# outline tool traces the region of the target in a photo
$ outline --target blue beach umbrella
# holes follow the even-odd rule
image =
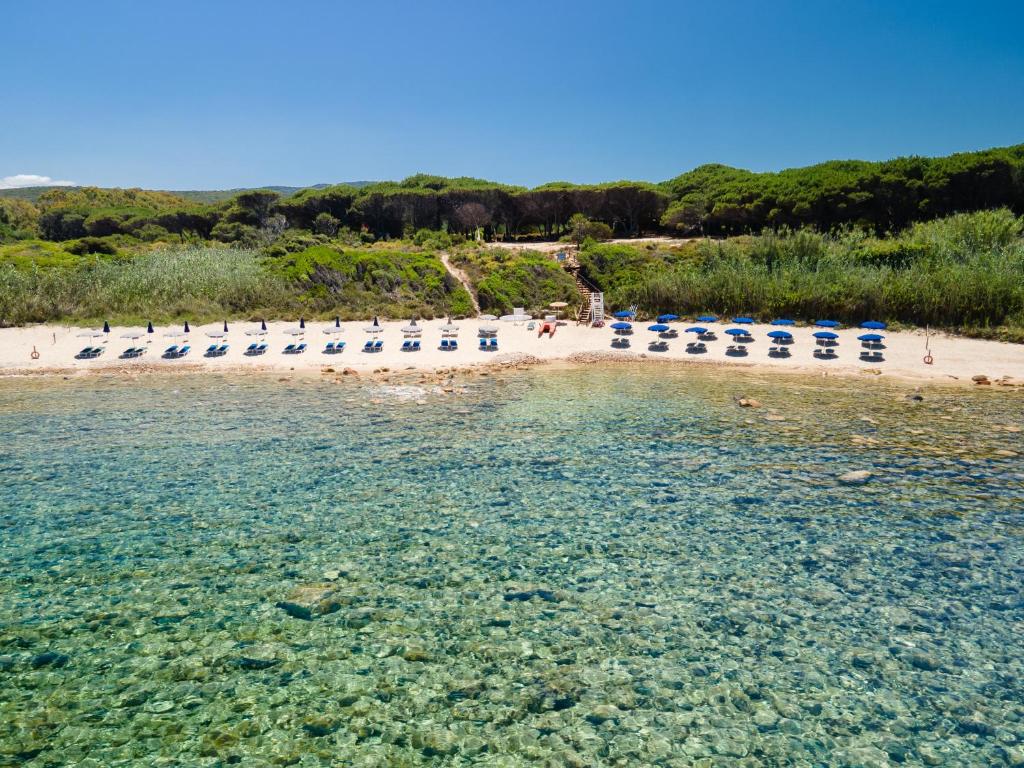
[[[771,321],[771,325],[776,326],[791,326],[795,325],[795,321],[791,319],[785,318],[779,318]]]
[[[709,329],[699,326],[696,326],[685,329],[685,333],[694,333],[699,335],[703,335],[707,333]]]
[[[830,328],[836,328],[841,324],[837,321],[833,320],[818,320],[814,323],[817,327]]]
[[[623,310],[614,313],[613,316],[617,318],[623,318],[621,319],[629,318],[633,317],[635,313],[627,310]]]
[[[662,314],[657,317],[657,323],[667,323],[671,321],[674,321],[679,319],[678,315],[672,314]]]
[[[744,329],[730,328],[725,331],[726,334],[736,337],[743,337],[749,335],[748,331]]]
[[[717,316],[711,315],[703,315],[696,318],[697,322],[710,323],[717,322],[718,319]]]
[[[733,322],[737,324],[753,324],[754,322],[753,318],[747,317],[742,316],[740,317],[734,317]]]
[[[887,324],[883,322],[879,321],[867,321],[862,323],[860,327],[864,329],[875,330],[883,330],[887,328]]]
[[[767,337],[775,339],[792,339],[792,334],[786,331],[776,330],[767,333]]]
[[[838,334],[828,331],[820,331],[813,334],[814,338],[828,340],[834,340],[839,338]]]
[[[868,334],[863,334],[857,337],[859,341],[870,342],[880,342],[884,339],[883,335],[870,333]]]
[[[648,330],[653,332],[662,333],[666,332],[670,330],[670,326],[664,324],[658,323],[660,324],[655,324],[648,327]]]
[[[612,323],[610,327],[614,330],[632,330],[632,325],[627,322],[616,322]]]

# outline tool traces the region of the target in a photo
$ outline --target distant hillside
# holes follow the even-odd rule
[[[334,185],[323,183],[306,187],[269,185],[265,187],[239,188],[223,190],[188,190],[184,191],[158,190],[153,191],[166,191],[173,195],[197,202],[204,203],[216,203],[228,199],[241,192],[253,189],[269,189],[277,192],[286,197],[290,196],[303,189],[323,189]],[[0,189],[0,197],[24,199],[34,203],[38,201],[40,196],[51,189],[76,189],[80,187],[68,187],[40,186],[9,189]],[[357,189],[376,183],[372,181],[353,181],[351,182],[339,182],[338,185],[349,186]]]

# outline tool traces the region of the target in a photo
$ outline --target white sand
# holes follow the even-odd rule
[[[994,381],[1003,378],[1024,383],[1024,346],[933,334],[930,342],[934,363],[926,366],[924,332],[885,332],[885,362],[862,362],[859,358],[861,347],[856,337],[866,331],[841,328],[837,360],[816,360],[812,327],[789,328],[795,337],[791,358],[769,358],[768,325],[748,326],[756,341],[748,346],[749,355],[738,359],[725,355],[731,340],[721,332],[729,325],[713,324],[719,338],[708,343],[706,355],[687,354],[686,343],[694,337],[682,332],[685,323],[674,324],[681,331],[665,352],[648,352],[647,343],[656,336],[638,322],[628,350],[612,350],[613,332],[608,328],[579,327],[573,322],[560,326],[553,338],[539,338],[525,326],[498,321],[499,352],[478,350],[477,330],[484,322],[473,319],[459,321],[459,351],[439,351],[441,320],[422,322],[421,351],[401,352],[403,320],[383,323],[383,352],[366,354],[361,347],[370,336],[364,332],[365,321],[343,323],[343,332],[335,337],[322,333],[329,323],[311,321],[301,339],[284,333],[296,323],[271,323],[265,340],[270,344],[266,355],[249,358],[242,353],[255,338],[243,332],[256,326],[245,322],[232,323],[227,340],[231,350],[222,358],[204,358],[204,352],[212,341],[205,333],[221,329],[220,324],[193,327],[188,340],[193,349],[184,360],[163,360],[160,355],[167,346],[183,340],[165,337],[166,327],[137,342],[149,350],[138,360],[120,360],[117,355],[136,342],[120,337],[128,328],[114,327],[105,339],[93,340],[77,336],[85,329],[51,325],[0,329],[0,375],[45,374],[130,370],[218,370],[319,371],[327,365],[340,371],[347,366],[363,373],[384,366],[396,371],[412,367],[421,370],[492,363],[527,356],[544,361],[587,359],[595,365],[608,358],[684,361],[693,365],[728,364],[766,370],[862,375],[880,371],[882,376],[911,381],[958,382],[970,384],[973,376],[983,374]],[[74,355],[86,345],[106,347],[104,354],[96,360],[75,360]],[[302,355],[282,355],[285,345],[295,341],[306,341],[309,349]],[[342,354],[323,354],[326,341],[344,339],[347,347]],[[40,354],[37,360],[31,358],[33,348]]]

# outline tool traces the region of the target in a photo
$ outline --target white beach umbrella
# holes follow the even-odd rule
[[[525,322],[533,319],[531,315],[523,313],[525,314],[515,314],[505,315],[501,317],[501,321],[506,322],[512,322],[516,323],[521,322]]]
[[[415,318],[413,318],[408,325],[401,329],[403,334],[408,335],[419,335],[422,333],[422,329],[417,323]]]
[[[259,336],[266,335],[268,332],[265,320],[262,320],[259,328],[255,328],[245,331],[246,336]]]
[[[294,327],[285,330],[284,333],[288,335],[295,336],[305,335],[305,329],[298,327]]]
[[[104,336],[104,332],[100,329],[92,329],[90,330],[81,332],[77,334],[77,337],[84,338],[98,338]]]
[[[496,334],[498,331],[498,327],[495,325],[481,325],[478,331],[482,334],[489,335]]]
[[[494,321],[498,319],[498,317],[492,314],[484,314],[479,316],[479,320],[486,321]]]
[[[375,334],[383,332],[383,329],[380,325],[378,316],[375,316],[371,325],[364,327],[365,332],[372,334]]]
[[[340,317],[336,317],[334,325],[323,329],[323,333],[330,335],[333,334],[339,334],[343,332],[343,329],[340,321]]]
[[[133,340],[137,340],[147,334],[142,331],[132,331],[121,334],[121,338]]]

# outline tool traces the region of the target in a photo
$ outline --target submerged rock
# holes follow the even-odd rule
[[[348,601],[336,591],[335,586],[330,584],[314,584],[296,587],[288,596],[286,600],[280,601],[275,605],[294,618],[306,620],[336,612]]]
[[[842,483],[847,484],[865,484],[872,476],[872,472],[865,470],[853,470],[838,476],[838,480]]]
[[[32,657],[30,664],[33,669],[37,669],[49,666],[60,668],[65,666],[70,662],[70,657],[64,654],[53,651],[48,651]]]

